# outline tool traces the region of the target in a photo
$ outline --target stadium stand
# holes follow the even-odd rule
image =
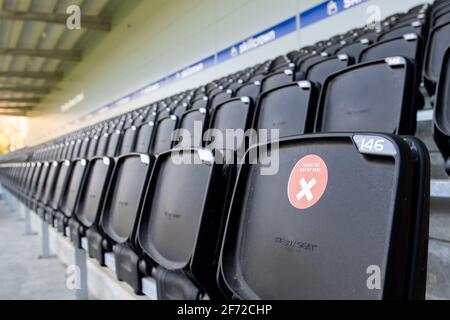
[[[114,269],[118,279],[127,282],[138,295],[143,293],[142,279],[150,277],[156,280],[159,299],[421,299],[425,298],[430,191],[430,161],[426,146],[416,137],[416,111],[424,106],[424,95],[434,102],[434,138],[446,162],[446,170],[450,175],[450,5],[445,1],[436,1],[433,6],[424,5],[386,18],[379,30],[364,28],[356,29],[226,76],[194,89],[185,91],[34,147],[16,151],[0,159],[1,185],[81,249],[86,238],[88,253],[103,265],[110,263],[104,258],[114,256]],[[211,128],[224,133],[231,129],[279,129],[278,148],[266,141],[249,146],[243,137],[231,150],[246,149],[244,160],[238,164],[218,164],[215,158],[229,147],[208,135],[206,143],[194,134],[195,121],[199,122],[202,136]],[[309,198],[307,180],[290,187],[291,178],[295,179],[295,168],[304,164],[319,167],[320,175],[313,180],[324,188],[316,205],[306,207],[302,199]],[[370,291],[365,288],[368,265],[379,265],[384,276],[382,290]],[[279,171],[274,175],[260,175],[262,163],[268,163],[274,150],[279,153]],[[198,140],[185,139],[177,129],[184,129]],[[184,158],[197,160],[194,166],[181,162]],[[252,161],[256,153],[261,161]],[[427,93],[419,87],[425,85]]]

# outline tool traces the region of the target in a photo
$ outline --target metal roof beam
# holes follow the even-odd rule
[[[40,79],[56,81],[62,80],[63,76],[63,72],[32,72],[26,71],[22,72],[10,71],[0,71],[0,78],[3,77],[12,77],[23,78]]]
[[[47,86],[32,86],[12,85],[4,85],[0,83],[0,93],[4,92],[23,93],[45,94],[51,93],[50,92],[52,88],[53,87]]]
[[[17,20],[28,21],[34,21],[50,23],[66,25],[67,20],[70,15],[49,13],[27,12],[22,11],[0,10],[0,18],[3,19]],[[98,30],[105,31],[111,31],[111,21],[110,17],[95,16],[81,15],[80,19],[82,28]]]
[[[0,107],[0,116],[26,116],[26,111],[16,111],[10,112],[3,110]]]
[[[30,111],[34,109],[34,106],[30,105],[26,106],[1,106],[0,104],[0,110],[5,111],[10,111],[8,110],[14,111],[19,110],[26,111]]]
[[[0,108],[2,108],[2,102],[13,103],[39,103],[41,100],[41,98],[10,98],[0,97]]]
[[[63,60],[67,60],[80,61],[81,59],[81,52],[77,50],[62,50],[54,49],[56,50],[34,49],[23,49],[9,48],[7,49],[0,49],[0,55],[12,55],[31,56],[47,58]]]

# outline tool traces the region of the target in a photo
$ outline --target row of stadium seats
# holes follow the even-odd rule
[[[450,83],[448,76],[450,69],[450,2],[437,0],[434,4],[415,7],[408,12],[387,17],[375,28],[359,28],[230,75],[34,147],[9,154],[0,160],[0,180],[3,186],[81,249],[85,238],[89,255],[105,266],[105,255],[114,253],[116,278],[130,284],[137,293],[142,293],[142,279],[149,276],[156,281],[159,299],[383,299],[424,299],[427,259],[430,169],[428,151],[422,142],[414,137],[417,112],[430,96],[434,104],[434,137],[445,159],[450,158]],[[230,129],[245,132],[278,129],[277,137],[258,137],[257,141],[245,134],[234,137],[231,144],[221,139]],[[367,285],[368,272],[375,267],[381,271],[381,288],[374,289]]]

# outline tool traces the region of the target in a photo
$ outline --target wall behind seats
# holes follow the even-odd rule
[[[370,0],[356,7],[292,33],[280,39],[190,77],[172,84],[96,117],[79,123],[73,122],[84,115],[159,79],[243,40],[297,14],[323,2],[321,0],[153,0],[129,0],[122,3],[113,22],[113,30],[101,39],[95,37],[87,41],[83,61],[75,66],[66,76],[63,82],[58,85],[59,89],[44,99],[38,108],[42,108],[42,112],[35,113],[30,119],[28,144],[33,145],[122,112],[136,108],[183,90],[194,87],[225,75],[300,47],[365,24],[368,17],[366,10],[369,5],[378,5],[381,9],[382,17],[401,11],[405,11],[411,7],[427,1],[413,0]],[[59,107],[84,92],[84,100],[68,111],[62,113]]]

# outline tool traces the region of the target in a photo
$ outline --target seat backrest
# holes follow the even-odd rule
[[[238,134],[237,130],[244,132],[250,128],[254,110],[254,105],[252,101],[249,97],[242,97],[229,100],[216,107],[211,117],[209,128],[217,130],[223,137],[207,137],[206,139],[214,144],[214,148],[221,150],[232,150],[236,151],[242,149],[244,142],[243,140],[245,137]],[[236,133],[234,141],[228,141],[227,136],[227,130],[234,130],[229,132]]]
[[[141,197],[143,196],[154,161],[153,156],[142,154],[129,154],[118,158],[113,174],[101,218],[100,222],[101,228],[113,243],[123,243],[127,241],[132,234],[135,222],[141,207]]]
[[[60,203],[61,197],[64,191],[70,174],[72,169],[72,164],[69,160],[65,160],[60,163],[60,166],[58,174],[56,179],[55,188],[53,192],[50,204],[52,209],[57,210],[59,209],[59,205]]]
[[[261,84],[260,80],[255,82],[250,82],[243,85],[237,90],[235,96],[238,97],[249,97],[255,102],[257,99],[261,91]]]
[[[356,61],[358,60],[360,54],[365,48],[369,47],[371,43],[368,39],[362,39],[358,41],[347,45],[339,49],[336,53],[336,55],[345,54],[351,57]]]
[[[231,290],[233,298],[248,299],[387,299],[424,298],[425,293],[429,206],[429,156],[424,145],[414,138],[407,141],[398,136],[388,135],[329,134],[300,136],[280,141],[276,159],[273,151],[247,152],[235,187],[221,254],[221,273],[225,287]],[[375,269],[383,276],[380,290],[373,290],[366,282]],[[279,159],[279,169],[271,175],[261,173],[264,166]]]
[[[106,155],[108,150],[108,145],[110,136],[111,135],[107,133],[103,133],[99,138],[98,140],[98,144],[97,144],[95,156],[104,156]]]
[[[308,81],[300,81],[266,91],[261,94],[257,104],[253,124],[253,128],[257,130],[264,129],[270,130],[273,129],[278,129],[280,138],[311,132],[314,128],[315,112],[317,101],[317,93],[313,84]],[[257,142],[265,142],[262,133]]]
[[[328,57],[315,63],[310,65],[305,71],[305,79],[321,86],[330,75],[346,68],[352,64],[353,60],[352,58],[345,54],[339,54],[341,55]]]
[[[446,162],[446,168],[447,172],[450,172],[450,164],[448,160],[450,157],[450,89],[450,47],[444,56],[444,60],[437,89],[436,100],[434,108],[434,129],[433,131],[434,139]]]
[[[213,109],[218,105],[227,100],[231,98],[233,93],[231,90],[224,90],[222,91],[217,93],[211,97],[210,102],[210,109]]]
[[[225,166],[215,163],[213,152],[203,149],[186,149],[182,151],[173,151],[160,155],[156,162],[143,208],[137,233],[137,241],[142,252],[159,266],[172,272],[184,271],[194,278],[196,284],[185,275],[183,281],[172,280],[167,277],[156,277],[163,291],[167,289],[179,292],[173,295],[187,300],[188,292],[196,292],[196,285],[199,284],[202,290],[206,290],[210,298],[218,297],[218,290],[216,280],[217,263],[226,209],[225,203],[227,195],[227,179]],[[168,292],[161,292],[162,296],[169,296]]]
[[[406,34],[397,38],[394,38],[376,43],[362,51],[359,58],[359,62],[366,62],[394,56],[402,56],[409,59],[417,66],[419,72],[422,63],[423,45],[422,39],[415,33]]]
[[[56,181],[57,181],[60,168],[60,164],[58,161],[54,161],[50,163],[50,167],[47,179],[45,185],[44,193],[42,199],[42,203],[45,205],[50,205],[51,200],[52,201],[55,190]]]
[[[120,130],[116,130],[115,132],[110,135],[106,152],[106,156],[110,157],[114,157],[118,155],[121,149],[121,145],[123,134],[124,133]]]
[[[93,135],[90,139],[87,154],[87,158],[89,158],[89,159],[95,156],[97,152],[97,148],[99,141],[99,139],[97,135]]]
[[[148,153],[150,152],[153,133],[155,130],[155,122],[151,121],[147,123],[144,123],[141,127],[137,128],[138,131],[136,140],[135,151],[139,153]]]
[[[42,202],[48,175],[50,170],[51,163],[50,163],[46,161],[41,165],[43,165],[40,177],[39,178],[36,190],[35,198],[39,201]]]
[[[88,155],[89,149],[89,147],[91,138],[90,137],[86,137],[82,140],[81,144],[80,149],[78,156],[80,158],[88,158],[89,154]]]
[[[370,62],[353,66],[332,75],[325,81],[322,90],[316,118],[315,132],[380,132],[402,134],[413,134],[415,129],[415,110],[412,98],[415,92],[415,86],[414,72],[410,62],[402,57],[390,57],[385,59]]]
[[[172,145],[173,135],[174,131],[177,127],[178,123],[178,118],[173,115],[162,119],[157,122],[156,126],[155,131],[152,138],[152,146],[151,151],[153,154],[157,154],[161,153],[170,149]]]
[[[79,199],[76,203],[74,214],[84,227],[89,228],[93,225],[98,223],[103,205],[106,193],[107,192],[113,167],[113,161],[106,157],[99,157],[91,160],[88,164],[85,175],[85,180],[81,187],[79,194]]]
[[[429,36],[426,52],[424,66],[424,80],[426,80],[425,86],[427,87],[429,93],[433,94],[435,90],[435,84],[439,79],[442,66],[443,60],[445,53],[449,46],[450,42],[450,23],[445,24],[434,27]]]
[[[124,154],[134,152],[137,135],[137,127],[134,125],[127,129],[123,135],[119,154],[121,155]]]
[[[435,26],[450,22],[450,8],[447,9],[447,10],[440,12],[440,14],[435,17],[432,22],[432,26]]]
[[[281,71],[272,73],[265,76],[261,81],[261,92],[263,92],[274,88],[279,86],[293,82],[295,76],[293,70],[289,69],[288,69]]]
[[[193,109],[188,111],[182,116],[180,120],[180,124],[174,135],[173,147],[179,148],[194,147],[203,147],[203,135],[209,124],[208,110],[204,108],[199,109]]]
[[[67,217],[70,218],[75,210],[76,201],[78,200],[79,192],[81,188],[85,175],[87,166],[87,161],[84,159],[80,159],[72,162],[70,173],[68,173],[66,184],[64,189],[61,195],[59,206],[60,211]]]

